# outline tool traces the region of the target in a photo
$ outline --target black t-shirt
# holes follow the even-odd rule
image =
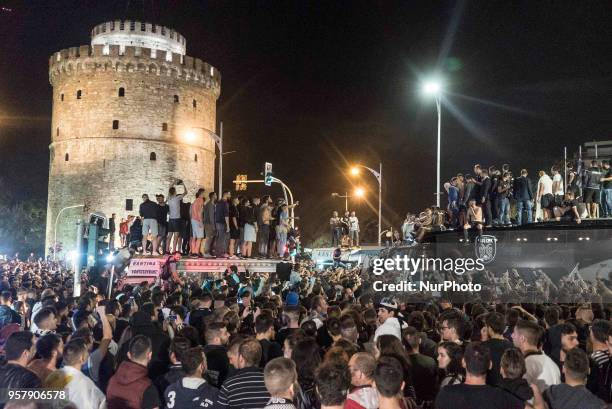
[[[504,390],[499,388],[486,385],[474,385],[458,384],[456,385],[449,385],[442,388],[437,396],[435,408],[441,409],[523,409],[525,406],[523,402]]]
[[[268,339],[264,339],[259,341],[262,348],[262,355],[259,367],[264,368],[267,363],[271,360],[275,358],[283,356],[283,351],[281,346],[277,342],[266,340]]]
[[[204,351],[207,361],[207,376],[212,386],[220,387],[228,376],[229,364],[229,360],[227,356],[227,351],[225,346],[217,345],[208,345],[204,347]]]
[[[504,352],[508,349],[513,347],[512,343],[505,339],[489,339],[482,344],[486,345],[489,349],[492,363],[492,367],[487,374],[487,384],[492,385],[496,385],[501,378],[500,371],[500,364],[501,358]]]
[[[602,188],[605,189],[612,189],[612,180],[607,180],[609,181],[603,181],[602,184]],[[612,168],[609,168],[604,174],[604,178],[608,178],[612,177]]]
[[[162,407],[162,403],[157,389],[155,385],[151,383],[144,392],[141,405],[141,409],[149,409],[158,408]]]
[[[238,207],[232,204],[230,204],[229,209],[229,213],[230,229],[234,230],[238,228],[236,226],[234,223],[234,217],[236,220],[236,224],[240,223],[239,222],[239,214]]]
[[[163,226],[166,226],[167,224],[168,215],[169,211],[169,207],[168,206],[164,204],[163,206],[158,204],[157,215],[157,222]]]
[[[300,330],[299,328],[281,328],[276,335],[276,341],[279,345],[284,346],[284,340],[288,337],[293,333]]]

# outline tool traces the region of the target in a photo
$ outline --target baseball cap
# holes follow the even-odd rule
[[[380,307],[386,308],[392,310],[396,310],[398,309],[398,305],[396,301],[393,298],[389,297],[385,297],[383,298],[382,298],[379,304],[379,308]]]
[[[299,303],[299,295],[295,292],[292,291],[288,293],[285,299],[285,305],[288,306],[297,306]]]

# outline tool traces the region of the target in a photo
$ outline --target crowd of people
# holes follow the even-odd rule
[[[206,193],[203,188],[198,189],[192,203],[185,202],[188,192],[183,182],[179,179],[176,184],[170,187],[167,198],[164,194],[156,194],[156,201],[152,201],[147,194],[143,194],[138,216],[131,215],[119,222],[119,234],[122,247],[129,247],[142,253],[159,254],[174,254],[178,252],[196,258],[251,258],[256,256],[260,258],[287,258],[299,242],[299,229],[292,225],[288,210],[300,203],[289,205],[282,198],[275,201],[269,196],[259,197],[232,196],[231,191],[225,191],[219,198],[216,192]],[[115,233],[114,214],[109,225],[111,238]]]
[[[612,217],[612,171],[609,160],[593,160],[588,167],[579,162],[575,169],[569,166],[567,173],[567,186],[564,186],[563,167],[552,166],[549,173],[543,169],[539,171],[537,184],[534,185],[526,169],[522,169],[516,177],[508,164],[486,168],[478,164],[474,165],[472,174],[459,173],[443,185],[448,197],[447,205],[444,209],[433,207],[428,208],[418,215],[408,213],[402,225],[402,242],[421,241],[427,232],[443,229],[452,229],[463,230],[467,238],[469,230],[476,230],[479,234],[485,227],[521,225],[526,223],[552,221],[561,221],[581,223],[584,218],[596,219],[602,217]]]
[[[48,261],[8,259],[0,261],[0,350],[4,360],[0,368],[0,390],[44,387],[64,392],[64,402],[53,407],[88,409],[93,408],[317,408],[383,409],[441,408],[520,408],[579,409],[604,408],[612,402],[612,329],[610,305],[596,302],[576,304],[529,304],[469,301],[454,304],[442,298],[414,303],[372,290],[370,274],[359,269],[332,268],[317,272],[309,260],[299,260],[286,281],[275,274],[238,273],[235,268],[217,276],[183,277],[172,286],[144,283],[114,289],[109,297],[107,282],[83,275],[83,293],[76,298],[72,293],[72,274],[63,264]],[[46,408],[45,403],[9,401],[0,403],[5,408]]]

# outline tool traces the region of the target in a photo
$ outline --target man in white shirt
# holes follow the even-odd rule
[[[88,352],[86,344],[83,340],[73,340],[64,346],[63,355],[63,359],[64,367],[50,374],[45,383],[45,387],[56,389],[62,389],[66,392],[68,400],[73,403],[80,409],[103,409],[107,408],[105,396],[89,377],[82,373],[80,369],[88,360]]]
[[[359,221],[356,215],[355,211],[351,211],[349,219],[349,233],[350,245],[351,247],[356,246],[354,247],[359,247]]]
[[[515,326],[512,335],[512,339],[514,346],[520,350],[525,359],[526,372],[524,378],[531,384],[535,384],[542,393],[552,385],[560,384],[561,380],[559,368],[554,361],[538,348],[538,343],[543,333],[542,327],[531,321],[519,320]]]

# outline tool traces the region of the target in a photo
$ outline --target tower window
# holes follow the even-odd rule
[[[65,155],[65,161],[69,161],[69,155],[67,152]]]
[[[130,23],[130,31],[134,31],[135,29],[135,23],[136,22],[132,21]]]
[[[178,95],[174,95],[174,103],[179,103],[179,97]]]
[[[133,199],[126,199],[126,203],[125,208],[126,211],[132,211],[133,209]]]
[[[63,92],[60,96],[60,100],[63,101],[64,101],[64,96]]]
[[[141,31],[146,31],[146,25],[145,23],[141,23]]]
[[[125,95],[125,89],[124,87],[120,87],[118,91],[118,96],[120,97],[124,97]]]
[[[122,21],[121,20],[120,25],[119,29],[121,30],[124,30],[124,22]]]
[[[196,153],[194,156],[194,161],[197,162],[198,160],[198,156]]]
[[[156,161],[156,154],[155,152],[151,152],[150,155],[150,161]]]
[[[60,134],[60,130],[58,126],[56,129],[56,136],[59,136]]]
[[[193,107],[193,108],[197,108],[197,102],[194,98],[192,103]]]
[[[166,123],[162,123],[162,131],[168,131],[168,124]]]
[[[119,129],[119,121],[117,120],[113,120],[112,125],[112,129]]]
[[[82,90],[77,90],[76,97],[77,99],[81,99],[82,95]]]

